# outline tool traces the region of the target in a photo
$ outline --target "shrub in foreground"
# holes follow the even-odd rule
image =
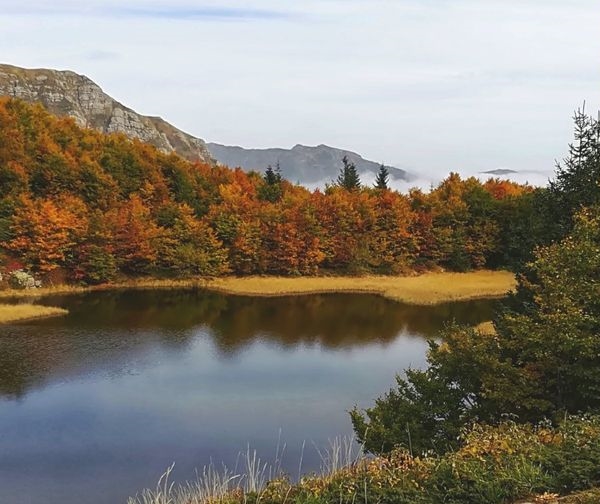
[[[554,494],[563,495],[600,486],[600,417],[569,417],[557,428],[547,425],[518,425],[510,421],[495,427],[476,424],[462,434],[460,448],[441,456],[413,457],[404,450],[396,450],[385,456],[373,457],[362,456],[347,466],[303,477],[297,484],[282,475],[267,480],[264,465],[259,473],[249,471],[245,474],[226,473],[219,476],[213,471],[204,471],[197,481],[178,487],[168,484],[168,472],[155,490],[147,490],[138,497],[129,500],[129,504],[259,504],[346,504],[367,503],[390,504],[501,504],[542,495],[547,499]]]

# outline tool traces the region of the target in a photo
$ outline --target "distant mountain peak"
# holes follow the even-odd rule
[[[160,117],[142,115],[125,106],[108,95],[93,81],[88,77],[69,70],[35,69],[28,69],[0,63],[0,94],[18,98],[30,102],[40,102],[54,115],[72,117],[80,126],[93,128],[105,133],[120,132],[132,138],[136,138],[154,145],[165,152],[175,152],[188,159],[212,163],[212,159],[204,141],[178,129]]]
[[[367,160],[355,152],[336,148],[321,144],[314,146],[309,146],[297,144],[290,149],[274,148],[268,149],[247,149],[236,146],[229,146],[216,143],[207,143],[208,148],[211,154],[219,163],[233,167],[240,167],[247,171],[253,170],[263,172],[269,165],[273,166],[279,163],[283,177],[291,181],[310,185],[320,183],[330,182],[336,179],[342,164],[343,157],[347,156],[350,162],[355,164],[360,175],[366,178],[373,178],[378,171],[381,163]],[[389,166],[390,178],[398,180],[410,180],[409,174],[404,170]]]
[[[496,169],[480,172],[484,174],[499,175],[506,175],[519,173],[516,171],[511,169],[499,168],[500,169]]]

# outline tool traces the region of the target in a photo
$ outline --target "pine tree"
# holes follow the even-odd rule
[[[267,184],[271,186],[278,184],[282,181],[281,171],[279,161],[278,161],[276,165],[275,169],[273,169],[272,165],[268,165],[263,178]]]
[[[350,162],[347,156],[344,156],[342,160],[343,166],[340,170],[340,173],[337,179],[337,182],[339,186],[349,191],[353,191],[359,189],[361,185],[360,179],[354,163]]]
[[[559,239],[569,233],[572,227],[572,216],[582,207],[600,204],[600,122],[591,116],[587,115],[584,108],[576,111],[573,119],[575,124],[574,141],[569,147],[569,155],[562,163],[557,165],[556,178],[550,182],[550,189],[554,202],[553,212],[549,217],[554,225],[559,225]]]
[[[375,182],[375,189],[385,190],[389,189],[388,183],[389,177],[389,171],[385,165],[381,163]]]
[[[266,184],[259,189],[259,198],[264,201],[269,201],[273,203],[277,201],[281,198],[283,192],[281,184],[282,182],[281,169],[278,161],[274,170],[271,165],[268,165],[263,178]]]

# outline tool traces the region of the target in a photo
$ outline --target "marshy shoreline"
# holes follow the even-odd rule
[[[416,276],[304,277],[247,277],[237,278],[227,277],[210,280],[205,286],[209,290],[238,295],[269,297],[331,293],[376,294],[403,304],[426,306],[450,302],[503,297],[516,286],[516,281],[513,273],[506,271],[481,270],[467,273],[441,272],[429,273]]]
[[[31,290],[17,290],[11,289],[0,291],[0,299],[9,300],[37,299],[57,295],[75,294],[98,291],[135,290],[200,289],[234,295],[261,297],[293,296],[330,293],[369,294],[379,295],[403,304],[426,306],[450,302],[503,297],[516,286],[515,274],[507,271],[480,270],[466,273],[443,272],[427,273],[415,276],[345,276],[289,277],[263,276],[206,278],[177,280],[141,279],[89,287],[62,285]],[[44,317],[65,315],[67,310],[35,304],[0,303],[0,324],[29,320]]]

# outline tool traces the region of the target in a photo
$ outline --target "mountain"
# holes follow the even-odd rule
[[[324,145],[313,147],[297,145],[291,149],[247,149],[213,143],[207,144],[202,140],[183,132],[161,118],[141,115],[110,97],[95,83],[87,77],[74,72],[49,69],[28,69],[0,63],[0,94],[21,99],[30,102],[41,102],[53,115],[73,117],[80,126],[93,128],[104,133],[118,132],[151,144],[165,152],[175,152],[189,160],[198,160],[213,164],[215,160],[221,164],[233,167],[239,166],[245,170],[264,171],[268,165],[280,164],[282,174],[286,179],[303,184],[313,184],[329,182],[337,178],[344,156],[354,163],[364,181],[372,181],[381,164],[363,158],[354,152],[334,148]],[[387,166],[391,179],[409,180],[408,173],[401,169]]]
[[[118,132],[154,145],[165,152],[175,152],[187,159],[214,163],[204,141],[183,132],[159,117],[144,116],[123,105],[102,91],[100,87],[87,77],[70,71],[62,71],[47,69],[27,69],[0,63],[0,94],[18,98],[31,102],[41,102],[51,113],[61,116],[71,116],[80,126],[93,128],[105,133]]]
[[[359,173],[364,178],[373,179],[380,167],[380,163],[366,160],[356,153],[323,145],[314,147],[297,145],[290,149],[273,148],[267,149],[247,149],[235,146],[228,146],[215,143],[207,143],[208,148],[211,154],[219,163],[232,167],[240,167],[246,170],[254,170],[263,172],[268,165],[274,166],[279,163],[283,177],[293,182],[299,182],[303,184],[313,184],[327,182],[337,179],[342,163],[342,157],[347,156],[349,160],[355,164]],[[406,171],[392,167],[388,167],[391,179],[408,180],[411,179]]]
[[[502,169],[496,169],[480,172],[484,174],[499,175],[507,175],[519,173],[517,171],[509,169],[504,169],[500,168]]]

